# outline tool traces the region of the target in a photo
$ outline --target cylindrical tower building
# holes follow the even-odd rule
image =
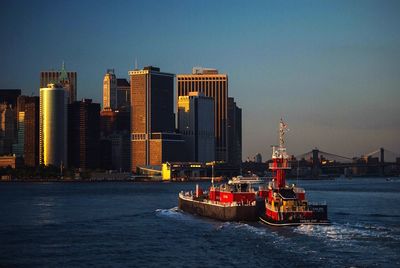
[[[40,88],[40,133],[39,137],[40,141],[40,164],[67,167],[67,115],[68,93],[63,87],[57,84],[48,84],[47,88]]]

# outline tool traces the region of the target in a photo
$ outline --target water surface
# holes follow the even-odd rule
[[[132,183],[128,182],[80,183],[0,183],[0,266],[75,267],[95,266],[132,267],[215,267],[219,266],[232,267],[319,267],[323,266],[330,267],[400,267],[400,179],[390,180],[369,178],[365,179],[317,181],[299,181],[299,185],[304,186],[311,201],[327,201],[329,217],[333,224],[329,226],[270,227],[258,223],[225,223],[186,214],[177,209],[177,193],[181,190],[193,190],[195,183]]]

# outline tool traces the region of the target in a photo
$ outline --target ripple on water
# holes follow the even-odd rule
[[[300,225],[293,230],[297,233],[324,239],[328,242],[332,241],[336,241],[346,243],[350,243],[351,241],[364,240],[375,240],[380,239],[395,240],[399,240],[399,235],[393,235],[394,229],[358,223],[354,224],[338,224],[334,223],[331,225]]]

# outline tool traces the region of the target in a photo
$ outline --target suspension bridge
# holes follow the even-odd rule
[[[353,158],[323,151],[316,148],[308,152],[295,156],[295,159],[292,164],[294,169],[304,168],[311,169],[311,173],[315,177],[326,174],[334,174],[365,175],[378,175],[382,176],[394,174],[398,174],[400,171],[400,154],[384,148],[380,148],[365,154],[359,157],[353,157]]]

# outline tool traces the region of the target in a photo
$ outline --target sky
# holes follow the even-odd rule
[[[380,147],[400,154],[400,1],[370,0],[260,1],[187,0],[175,1],[88,1],[84,0],[56,1],[23,1],[13,0],[3,4],[0,10],[1,35],[0,46],[0,88],[21,88],[26,95],[39,94],[39,71],[61,69],[61,62],[65,61],[67,70],[78,71],[78,98],[91,98],[101,103],[103,77],[107,69],[114,67],[117,77],[128,78],[128,71],[133,69],[136,58],[139,67],[151,65],[160,67],[162,71],[178,74],[191,72],[193,66],[216,68],[229,76],[229,95],[234,97],[243,114],[243,160],[260,152],[266,160],[271,154],[270,145],[278,143],[277,129],[280,118],[284,119],[290,130],[286,135],[288,152],[294,155],[305,153],[316,147],[323,151],[350,157],[368,153]]]

